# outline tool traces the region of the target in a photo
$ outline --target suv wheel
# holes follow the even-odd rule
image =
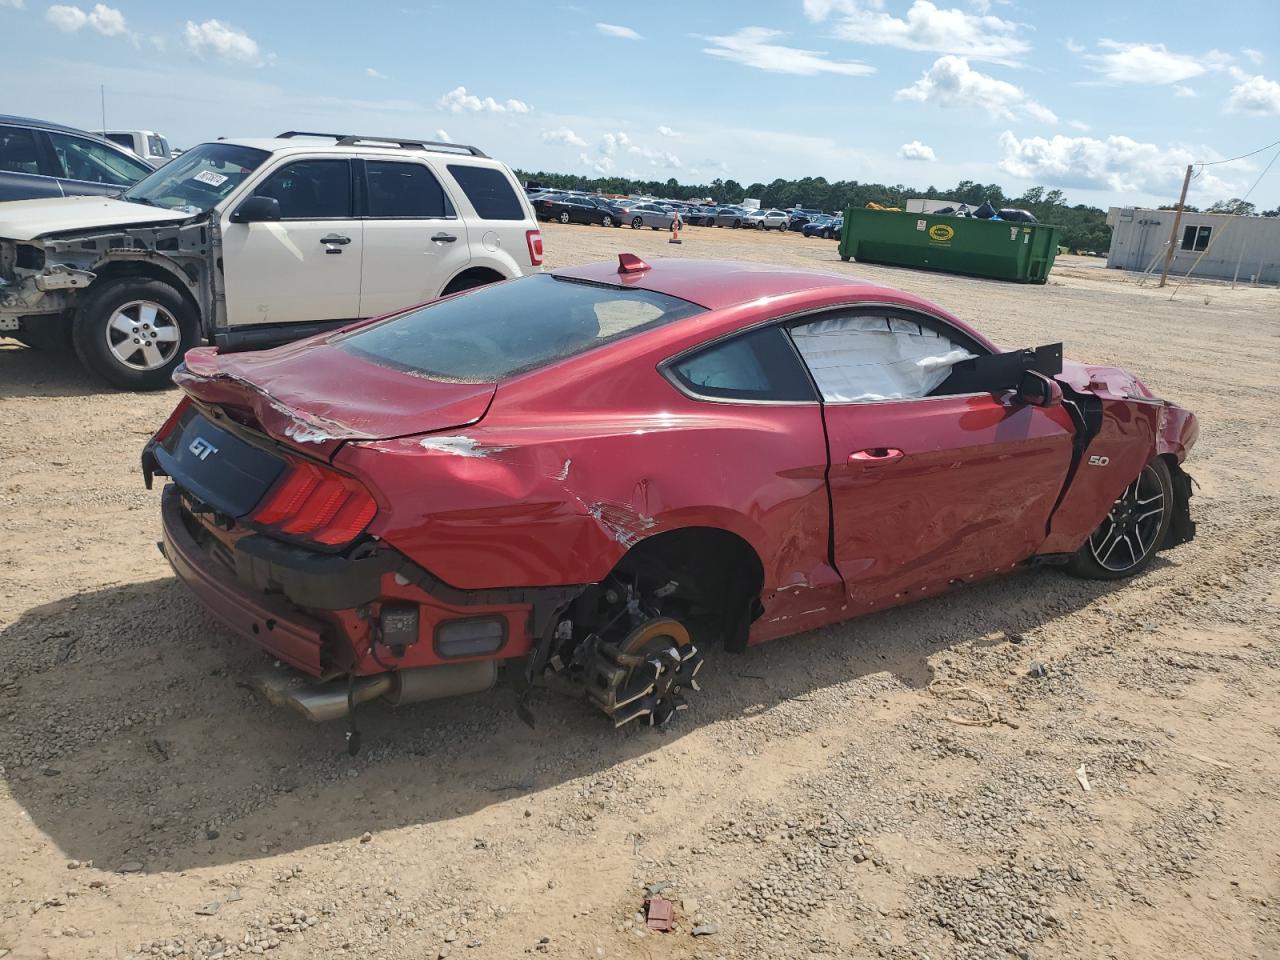
[[[118,388],[136,390],[158,389],[168,385],[173,371],[196,341],[198,326],[195,312],[174,287],[160,281],[134,278],[124,278],[105,283],[98,289],[91,288],[82,302],[73,326],[73,340],[78,357],[88,369]]]

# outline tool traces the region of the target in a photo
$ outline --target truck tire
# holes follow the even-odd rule
[[[161,281],[135,277],[126,277],[91,286],[82,300],[73,325],[73,340],[76,352],[85,367],[115,387],[126,390],[153,390],[168,386],[173,372],[188,349],[197,344],[198,320],[195,311],[174,287]]]

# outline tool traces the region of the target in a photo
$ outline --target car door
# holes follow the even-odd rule
[[[763,566],[763,612],[751,627],[751,641],[759,642],[844,618],[844,587],[829,558],[830,512],[826,486],[827,456],[820,405],[815,389],[785,331],[776,324],[752,329],[687,352],[661,364],[663,372],[684,395],[691,418],[704,423],[718,422],[718,428],[707,432],[706,455],[717,466],[701,475],[704,483],[719,487],[715,498],[750,516],[759,533],[755,546]],[[674,405],[671,412],[679,418],[687,411]]]
[[[830,312],[792,326],[790,332],[822,395],[829,450],[835,557],[855,612],[875,610],[1006,570],[1030,557],[1045,539],[1047,525],[1069,471],[1074,433],[1070,417],[1062,408],[1043,408],[1015,402],[1009,393],[947,393],[952,366],[989,351],[936,318],[897,308],[860,308]]]
[[[48,131],[47,135],[59,168],[59,185],[65,195],[115,195],[153,172],[153,168],[125,150],[88,138],[56,131]]]
[[[53,159],[41,132],[28,127],[12,125],[0,125],[0,201],[63,196],[57,177]]]
[[[287,159],[264,174],[250,195],[275,198],[280,206],[280,221],[238,223],[232,218],[236,204],[228,205],[221,216],[223,272],[228,325],[237,327],[353,319],[359,316],[364,226],[354,214],[351,161],[342,157]]]
[[[471,258],[468,227],[459,215],[451,195],[425,162],[411,160],[366,158],[363,162],[365,182],[364,251],[360,285],[359,316],[376,316],[436,298],[451,279],[465,269]]]

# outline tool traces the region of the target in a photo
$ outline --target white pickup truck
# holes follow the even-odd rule
[[[166,163],[174,156],[165,137],[153,131],[141,130],[107,130],[94,133],[131,151],[157,168]]]
[[[115,197],[70,197],[0,203],[0,334],[43,349],[72,345],[86,367],[123,390],[164,387],[187,348],[204,341],[227,351],[269,346],[535,270],[542,263],[542,239],[533,213],[510,169],[475,148],[454,143],[288,132],[271,139],[231,139],[198,145]]]

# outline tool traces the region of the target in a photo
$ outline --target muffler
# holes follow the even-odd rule
[[[352,685],[346,677],[318,683],[291,671],[277,671],[256,676],[252,684],[274,705],[291,707],[316,722],[340,719],[348,714],[350,706],[382,698],[394,706],[486,691],[496,685],[497,661],[478,661],[424,668],[416,668],[357,678]]]

